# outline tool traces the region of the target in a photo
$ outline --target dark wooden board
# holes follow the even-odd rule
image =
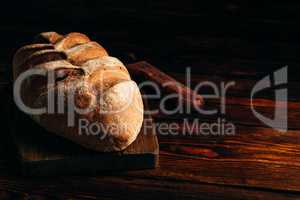
[[[149,115],[145,115],[143,125],[137,139],[127,148],[123,151],[119,152],[107,153],[96,152],[82,147],[54,134],[46,132],[46,131],[34,122],[27,116],[16,109],[15,112],[15,124],[18,124],[12,132],[18,155],[18,158],[21,164],[22,173],[25,175],[38,175],[45,176],[63,174],[86,174],[94,174],[98,172],[105,171],[144,169],[155,168],[158,164],[159,147],[153,124],[152,119]]]

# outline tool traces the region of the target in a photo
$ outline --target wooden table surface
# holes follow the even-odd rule
[[[141,3],[137,1],[126,4],[115,4],[104,1],[100,13],[99,8],[80,1],[75,1],[68,7],[69,12],[66,16],[64,6],[56,6],[52,11],[42,12],[55,4],[45,0],[44,5],[29,4],[31,13],[35,9],[35,14],[26,15],[27,10],[22,9],[24,3],[17,6],[17,16],[2,12],[0,18],[11,16],[10,22],[5,21],[0,29],[3,34],[0,59],[0,105],[2,114],[0,148],[0,199],[157,199],[290,199],[300,199],[300,90],[299,68],[300,36],[298,15],[299,3],[289,3],[264,1],[260,3],[246,3],[242,1],[205,3],[198,7],[194,5],[194,1],[186,1],[185,9],[181,9],[182,5],[171,0]],[[235,81],[235,85],[228,92],[226,99],[226,119],[236,125],[236,134],[232,136],[176,135],[158,135],[160,150],[160,167],[153,170],[128,171],[103,173],[96,176],[66,176],[43,178],[21,177],[18,173],[18,167],[9,136],[10,127],[19,125],[11,123],[11,107],[7,106],[12,100],[10,63],[15,50],[30,39],[34,34],[50,29],[64,32],[73,31],[86,32],[93,40],[100,41],[114,55],[129,63],[144,60],[184,83],[185,79],[184,70],[189,66],[192,71],[192,87],[203,81],[211,81],[215,83]],[[288,132],[280,132],[267,126],[258,120],[252,113],[249,99],[251,90],[256,82],[265,76],[288,64]],[[182,125],[184,119],[198,119],[202,122],[214,122],[219,115],[208,117],[195,113],[190,114],[177,114],[169,116],[158,114],[154,116],[156,122],[176,123]],[[259,94],[254,101],[255,109],[266,116],[272,117],[275,107],[274,94],[271,90]],[[210,108],[219,108],[219,100],[211,100],[207,102]],[[201,93],[209,93],[208,88],[202,88]],[[132,9],[133,4],[143,9]],[[41,16],[42,21],[36,16]]]

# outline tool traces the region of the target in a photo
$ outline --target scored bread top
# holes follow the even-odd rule
[[[49,72],[54,72],[55,76],[55,83],[52,85],[47,85],[47,78],[43,78],[31,77],[22,87],[21,96],[26,105],[36,108],[43,106],[47,106],[47,95],[50,90],[55,91],[55,94],[65,94],[70,93],[74,94],[74,105],[77,108],[84,108],[92,105],[93,109],[86,113],[75,113],[75,126],[68,126],[69,113],[47,113],[32,116],[34,120],[49,131],[73,141],[85,147],[99,151],[119,151],[124,149],[135,140],[141,128],[143,120],[143,103],[139,89],[135,82],[131,80],[130,76],[126,68],[121,61],[116,58],[109,56],[105,49],[98,43],[90,40],[86,35],[79,33],[70,33],[66,35],[61,35],[55,32],[46,32],[38,35],[33,44],[27,45],[19,49],[14,56],[13,63],[14,79],[16,80],[20,74],[30,69],[43,69]],[[93,133],[89,130],[88,132],[83,134],[80,129],[79,119],[86,119],[90,123],[96,123],[100,125],[101,129],[99,135]],[[70,104],[63,106],[63,111],[69,111]],[[64,103],[68,103],[67,94],[63,97]],[[55,98],[55,105],[59,103]],[[112,130],[109,126],[115,126]]]

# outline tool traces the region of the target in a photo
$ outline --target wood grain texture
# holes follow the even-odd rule
[[[280,199],[294,199],[300,195],[299,181],[300,177],[299,146],[299,130],[293,130],[283,133],[251,122],[251,117],[240,117],[248,114],[244,111],[250,108],[249,99],[232,96],[226,99],[228,106],[234,106],[229,109],[238,122],[235,135],[207,135],[199,134],[196,129],[184,134],[182,119],[199,119],[200,123],[214,120],[191,115],[179,116],[155,116],[156,125],[163,122],[170,123],[176,123],[180,128],[178,135],[162,134],[157,129],[160,145],[160,168],[153,170],[141,170],[124,172],[108,172],[92,177],[70,177],[35,179],[27,179],[4,175],[0,175],[0,186],[3,192],[3,196],[26,198],[72,198],[86,199],[102,197],[108,199],[137,198],[150,199],[163,197],[167,198],[218,199],[228,198],[233,199],[263,199],[267,198]],[[253,104],[270,114],[275,105],[272,100],[264,99],[256,99]],[[300,109],[297,102],[290,102],[289,107],[293,113]],[[208,101],[208,106],[218,106],[219,100]],[[296,121],[289,125],[297,124],[298,117],[290,118]],[[1,163],[6,166],[13,161]],[[60,191],[58,196],[54,191]],[[150,191],[151,195],[144,195]],[[112,187],[117,183],[118,187]],[[3,170],[9,172],[8,168]],[[242,107],[246,108],[241,112]],[[235,107],[237,111],[233,112]]]
[[[221,200],[225,198],[236,199],[264,199],[271,198],[276,200],[287,199],[296,199],[299,195],[295,193],[281,193],[277,191],[259,190],[254,190],[236,187],[221,186],[212,184],[196,184],[189,181],[163,180],[157,179],[155,178],[147,179],[122,175],[122,177],[118,176],[106,176],[79,178],[80,177],[48,179],[44,180],[41,184],[37,184],[38,180],[34,180],[30,181],[11,178],[0,179],[0,184],[4,190],[9,191],[7,195],[13,195],[18,196],[22,199],[26,199],[25,197],[52,199],[149,199],[149,200],[154,198],[161,199],[162,197],[170,199],[204,199]]]
[[[264,128],[237,126],[237,133],[233,136],[209,136],[193,134],[193,136],[188,136],[184,135],[178,136],[160,136],[162,169],[167,168],[169,172],[161,172],[165,175],[174,170],[173,178],[177,175],[181,178],[186,177],[181,174],[184,174],[195,181],[215,183],[230,185],[231,184],[266,188],[290,190],[298,191],[299,169],[298,149],[299,141],[299,131],[290,131],[287,133],[281,133],[268,128]],[[185,163],[183,166],[178,163]]]
[[[16,49],[32,39],[36,33],[49,30],[64,32],[77,31],[86,33],[106,47],[111,54],[128,63],[145,60],[182,83],[186,80],[184,74],[186,67],[191,67],[193,85],[204,80],[210,80],[217,83],[223,80],[237,82],[237,86],[230,89],[226,101],[229,110],[228,115],[237,126],[236,136],[211,136],[197,135],[197,130],[192,131],[192,135],[159,135],[161,167],[155,170],[107,173],[96,176],[74,177],[62,177],[39,179],[22,178],[15,173],[16,164],[8,150],[10,146],[4,139],[0,141],[0,199],[157,199],[300,199],[299,168],[299,87],[299,45],[299,15],[300,3],[296,1],[215,1],[201,2],[201,7],[195,0],[179,1],[164,0],[142,1],[122,1],[107,0],[91,3],[86,1],[72,0],[68,2],[46,0],[40,3],[30,0],[22,2],[8,1],[0,15],[3,20],[0,28],[2,36],[0,61],[5,73],[1,74],[1,81],[9,82],[10,59]],[[289,67],[289,99],[288,106],[289,132],[281,133],[267,127],[255,119],[250,110],[249,92],[257,80],[286,65]],[[171,116],[159,115],[154,118],[157,123],[175,123],[182,127],[182,121],[186,116],[189,120],[198,119],[202,122],[215,122],[217,115],[211,118],[194,114]],[[255,98],[254,103],[258,110],[268,116],[272,116],[275,105],[272,92],[264,92]],[[10,94],[5,85],[0,91],[4,93],[0,106],[4,113],[9,113],[9,109],[4,106]],[[208,108],[218,107],[220,99],[206,101]],[[210,93],[209,89],[203,87],[201,94]],[[3,123],[4,129],[9,131],[9,123]],[[157,107],[157,102],[152,102],[150,106]]]

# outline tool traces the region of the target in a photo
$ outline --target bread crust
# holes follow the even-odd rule
[[[47,75],[52,72],[55,74],[55,81],[51,86],[44,81],[37,78],[31,78],[22,85],[22,90],[21,95],[27,105],[36,108],[48,106],[48,95],[50,91],[57,97],[54,102],[55,108],[55,113],[46,113],[39,115],[32,115],[32,118],[49,132],[54,133],[87,148],[103,152],[119,151],[123,150],[131,144],[136,138],[141,128],[143,121],[143,104],[141,95],[137,84],[131,80],[130,76],[126,68],[120,60],[109,56],[105,49],[99,44],[90,40],[86,35],[79,33],[71,33],[63,36],[55,32],[46,32],[38,35],[36,38],[37,43],[25,46],[19,49],[16,53],[13,60],[14,79],[16,80],[21,73],[31,69],[42,69],[47,71]],[[82,129],[81,124],[82,121],[89,125],[101,127],[97,133],[90,127]],[[74,111],[74,125],[69,127],[70,111]],[[85,109],[89,108],[87,112],[77,112],[76,109]],[[69,94],[72,94],[73,102],[70,104]]]

